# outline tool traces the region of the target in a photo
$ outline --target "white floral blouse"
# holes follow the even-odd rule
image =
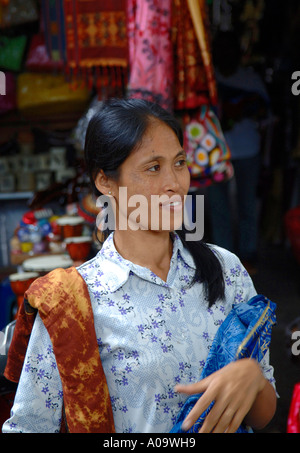
[[[192,383],[198,380],[217,329],[231,309],[233,303],[248,301],[256,292],[251,279],[239,260],[234,254],[215,246],[210,247],[222,256],[225,278],[225,299],[208,308],[202,284],[189,285],[194,273],[195,265],[190,253],[185,249],[179,237],[174,234],[173,253],[166,283],[148,269],[121,258],[115,247],[112,232],[96,256],[78,268],[88,287],[94,314],[94,321],[101,359],[107,380],[112,404],[116,432],[135,433],[169,433],[187,396],[174,392],[175,383]],[[61,383],[49,336],[39,316],[36,317],[10,419],[3,424],[3,432],[59,432],[61,419],[63,395]],[[264,375],[274,384],[273,370],[267,353],[261,365]]]

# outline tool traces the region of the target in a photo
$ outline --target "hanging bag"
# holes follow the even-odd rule
[[[208,186],[214,183],[223,182],[230,179],[233,175],[233,168],[230,159],[230,150],[227,144],[221,128],[220,123],[215,113],[209,105],[203,105],[195,113],[184,116],[184,144],[187,155],[187,161],[191,176],[191,186]]]

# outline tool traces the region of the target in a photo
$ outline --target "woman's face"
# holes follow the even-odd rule
[[[146,131],[141,143],[129,156],[120,168],[118,181],[113,183],[112,192],[116,202],[117,217],[116,229],[124,229],[163,230],[170,231],[180,228],[183,222],[184,198],[188,191],[190,183],[190,175],[187,165],[185,152],[182,148],[176,135],[170,127],[158,120],[153,120]]]

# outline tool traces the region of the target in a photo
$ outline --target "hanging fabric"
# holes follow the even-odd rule
[[[158,103],[163,107],[169,110],[173,110],[173,55],[171,29],[172,9],[172,4],[171,0],[127,0],[127,6],[130,74],[128,88],[128,96],[131,97],[146,99]]]
[[[51,71],[56,72],[61,72],[63,69],[63,60],[54,60],[49,57],[49,53],[45,42],[44,33],[39,33],[32,36],[29,47],[28,48],[25,65],[26,70],[31,71],[36,71],[47,72]]]
[[[59,0],[53,0],[50,2],[45,0],[41,0],[41,12],[39,22],[39,31],[30,38],[25,65],[26,70],[31,71],[36,71],[47,72],[51,71],[56,72],[61,72],[63,69],[65,61],[64,20],[62,2]]]
[[[212,59],[212,55],[210,43],[208,13],[206,4],[206,0],[187,0],[188,5],[197,38],[200,48],[204,67],[207,79],[208,90],[211,104],[216,106],[217,100],[217,91]]]
[[[176,109],[191,109],[196,108],[204,104],[209,104],[216,105],[217,101],[217,91],[212,62],[210,45],[208,32],[207,15],[205,1],[201,0],[192,1],[180,0],[174,0],[172,14],[173,43],[174,47],[174,67],[175,87],[174,92]]]
[[[126,5],[126,0],[113,0],[106,2],[95,0],[42,0],[42,4],[44,13],[46,41],[52,58],[57,60],[58,56],[65,62],[65,69],[71,80],[81,79],[87,83],[90,88],[95,85],[100,98],[119,95],[126,84],[128,67],[128,55]]]
[[[45,43],[49,57],[52,62],[65,62],[65,26],[64,19],[63,0],[41,0],[41,7],[40,30],[44,35]]]

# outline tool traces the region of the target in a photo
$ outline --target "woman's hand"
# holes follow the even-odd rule
[[[191,411],[183,422],[182,428],[186,431],[194,424],[202,413],[208,408],[212,401],[216,402],[207,416],[199,432],[204,433],[212,432],[217,433],[224,433],[222,432],[235,433],[245,418],[249,413],[257,398],[263,391],[267,384],[271,387],[267,380],[264,377],[257,362],[252,359],[242,359],[231,363],[195,384],[187,385],[176,385],[175,391],[190,395],[199,393],[203,393]],[[276,396],[272,389],[267,391],[267,399],[270,394],[273,401]],[[256,408],[257,412],[261,409],[259,404]],[[251,414],[251,421],[256,415]],[[261,402],[264,404],[267,403],[260,398]]]

